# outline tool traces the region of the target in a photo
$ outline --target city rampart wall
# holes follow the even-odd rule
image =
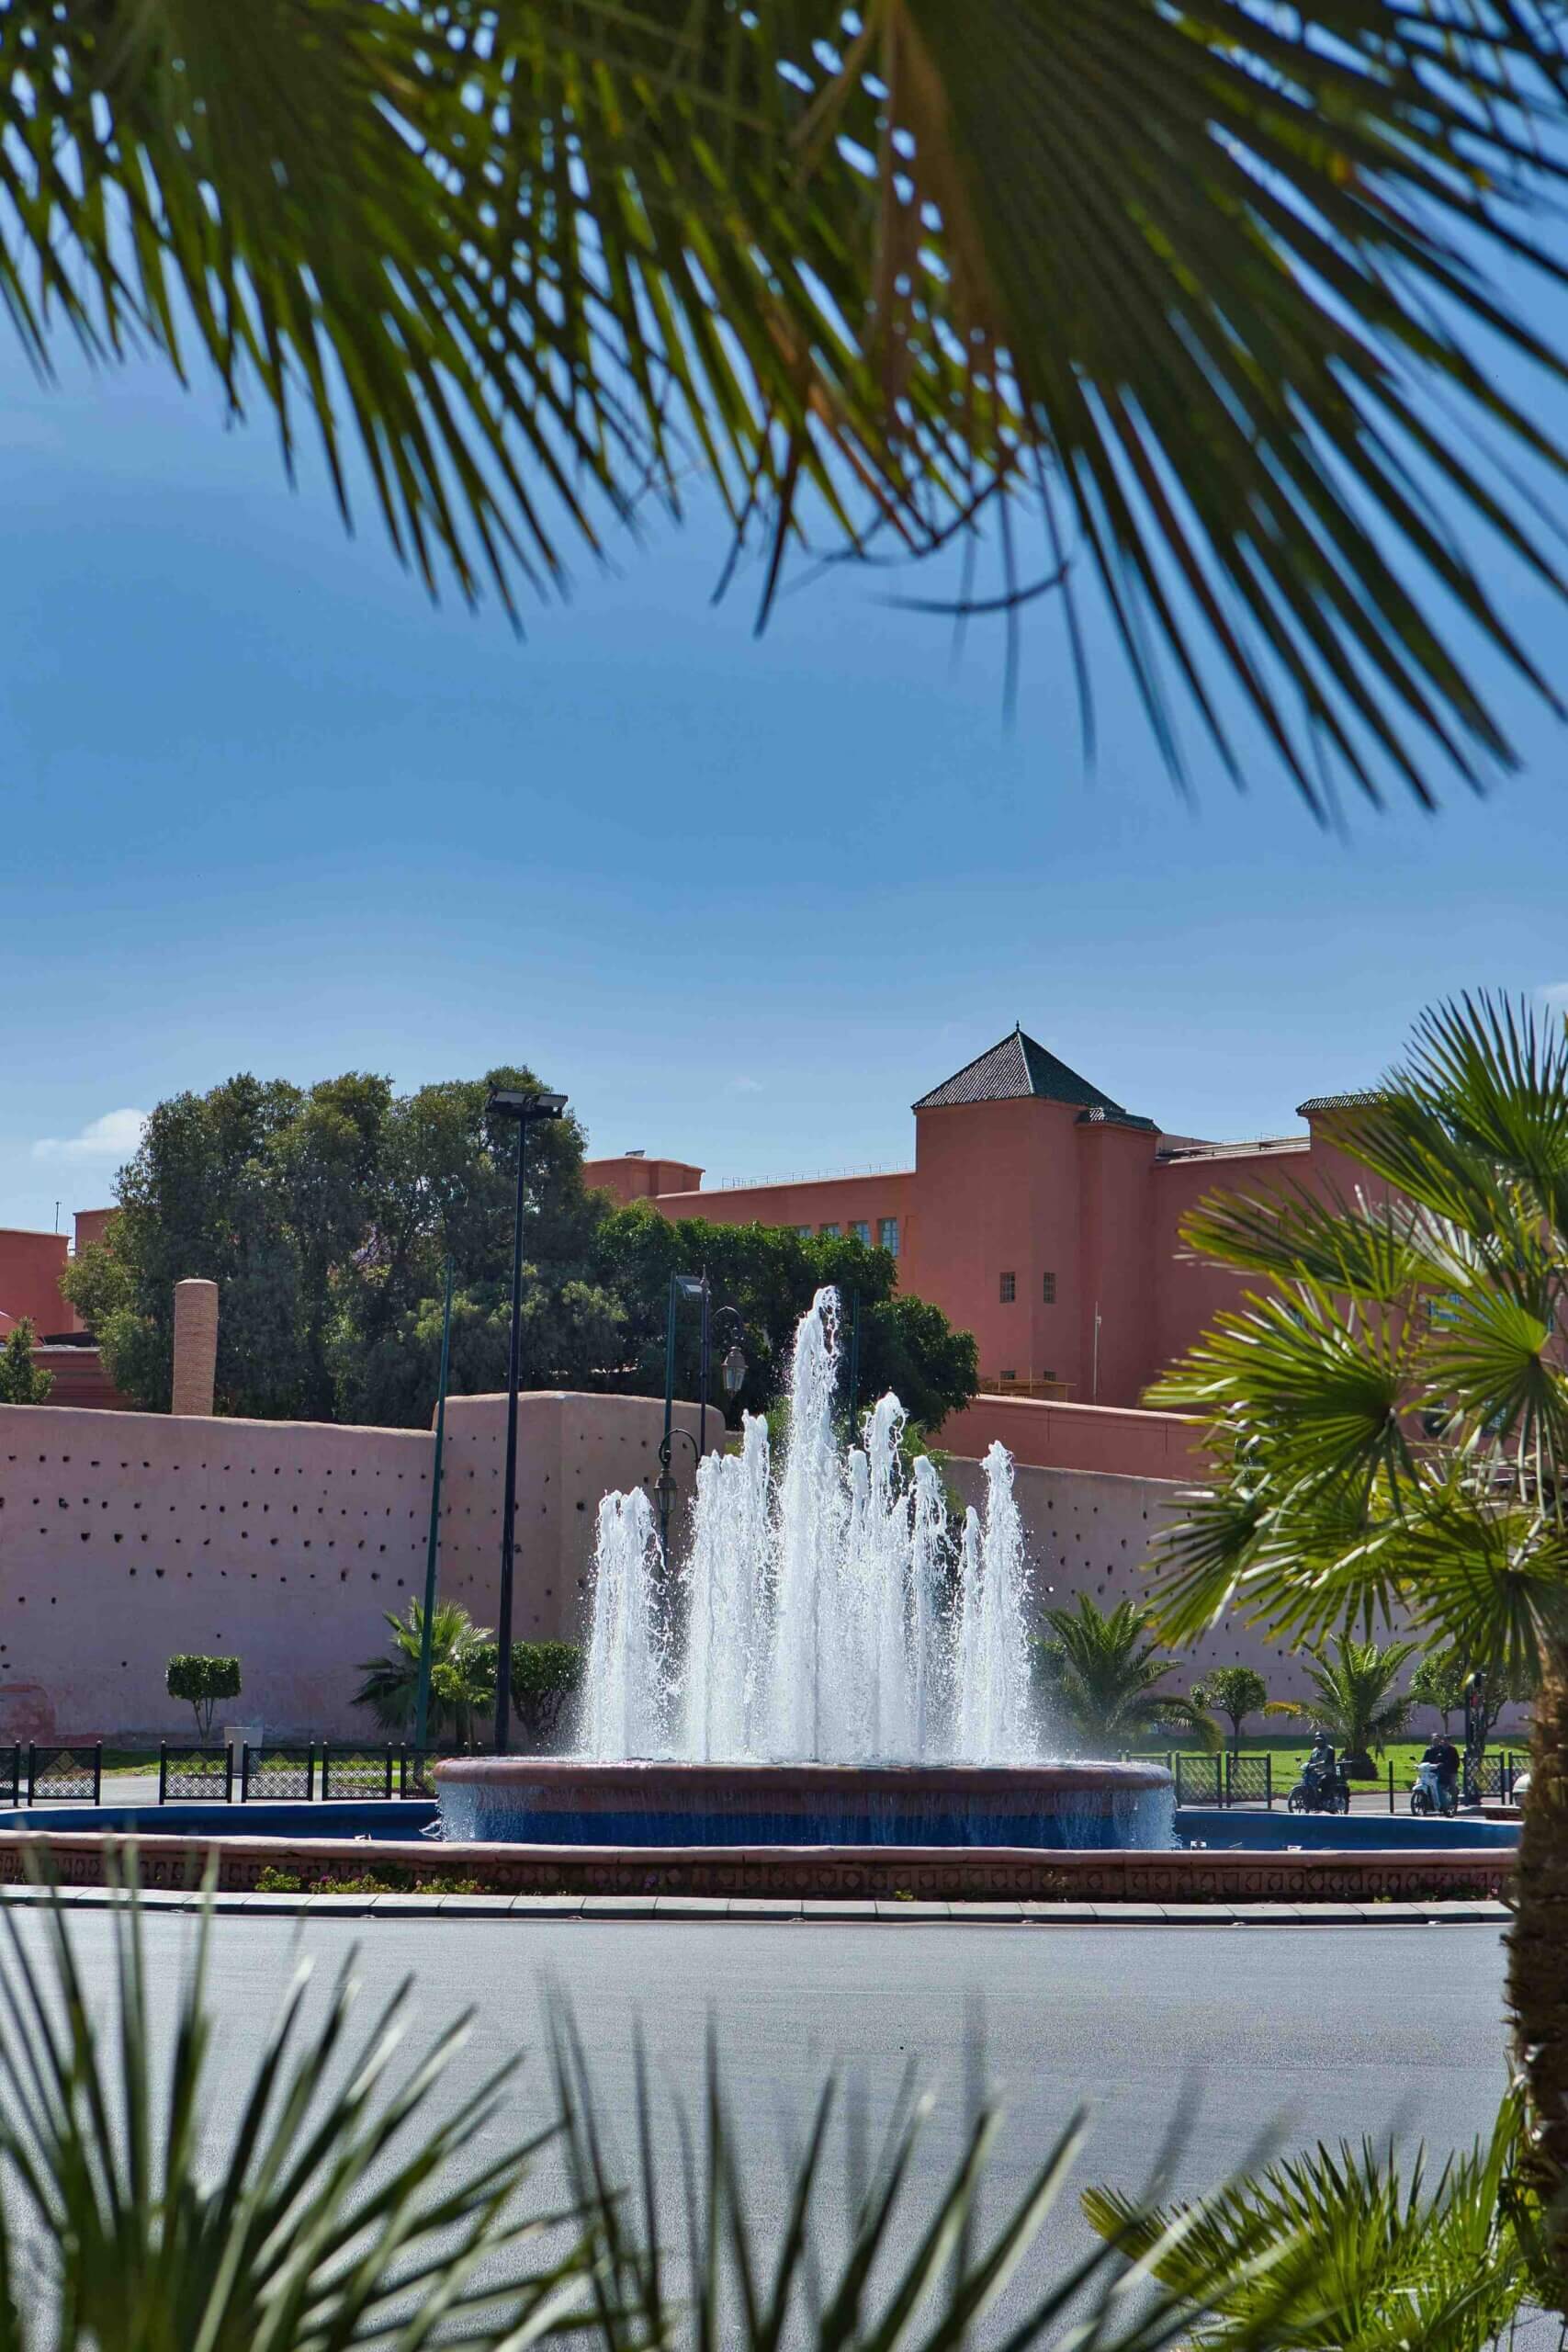
[[[0,1406],[0,1741],[189,1735],[191,1712],[164,1691],[165,1660],[177,1650],[239,1656],[244,1686],[229,1719],[264,1724],[270,1736],[373,1736],[369,1717],[351,1704],[363,1662],[387,1647],[386,1613],[402,1612],[424,1582],[434,1442],[428,1431]],[[600,1492],[656,1480],[663,1405],[655,1399],[539,1393],[520,1399],[515,1635],[525,1639],[577,1632]],[[442,1590],[493,1627],[498,1585],[506,1398],[500,1395],[451,1400],[443,1487]],[[692,1447],[679,1444],[674,1466],[683,1502],[691,1485]],[[677,1424],[696,1430],[697,1407],[680,1405]],[[708,1415],[709,1444],[723,1436],[716,1414]]]

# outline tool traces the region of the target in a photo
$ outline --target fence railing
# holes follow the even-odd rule
[[[319,1743],[244,1745],[237,1756],[228,1745],[164,1742],[158,1753],[157,1804],[303,1801],[321,1800],[371,1802],[434,1795],[434,1755],[399,1745],[373,1746]],[[0,1744],[0,1806],[102,1802],[102,1747],[98,1743]]]
[[[241,1801],[312,1801],[315,1788],[315,1750],[312,1745],[264,1744],[254,1747],[247,1743],[242,1752]]]
[[[1271,1809],[1274,1799],[1271,1753],[1247,1754],[1226,1750],[1224,1754],[1167,1754],[1165,1760],[1174,1778],[1177,1804],[1227,1809],[1256,1804]]]
[[[43,1744],[30,1743],[28,1749],[28,1803],[72,1803],[98,1804],[101,1785],[101,1744]]]
[[[184,1746],[160,1743],[158,1800],[160,1805],[172,1802],[231,1802],[233,1775],[232,1751],[229,1746]]]

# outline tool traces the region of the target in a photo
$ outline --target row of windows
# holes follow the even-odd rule
[[[1017,1301],[1017,1279],[1015,1272],[1007,1271],[999,1272],[998,1284],[999,1304],[1011,1304]],[[1056,1301],[1056,1277],[1054,1272],[1046,1271],[1042,1275],[1042,1303],[1053,1306]]]
[[[872,1242],[872,1227],[869,1220],[857,1220],[842,1225],[838,1222],[826,1222],[815,1228],[809,1224],[796,1225],[793,1230],[803,1239],[813,1238],[814,1233],[822,1238],[849,1238],[869,1247]],[[900,1252],[899,1221],[896,1216],[876,1219],[876,1245],[897,1259]]]

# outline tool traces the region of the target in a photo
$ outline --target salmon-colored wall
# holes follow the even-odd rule
[[[1070,1107],[1028,1099],[931,1109],[917,1115],[915,1239],[904,1278],[905,1284],[976,1336],[983,1380],[1007,1370],[1023,1381],[1053,1377],[1077,1386],[1080,1377],[1079,1166]],[[1056,1275],[1055,1305],[1043,1304],[1043,1273],[1047,1268]],[[1002,1272],[1014,1274],[1016,1298],[1009,1305],[999,1296]]]
[[[1201,1476],[1203,1458],[1193,1425],[1179,1416],[1138,1409],[1096,1408],[982,1393],[963,1411],[948,1417],[931,1441],[941,1451],[980,1460],[992,1442],[1000,1442],[1021,1464],[1191,1483]]]
[[[704,1170],[693,1164],[664,1159],[649,1159],[646,1155],[630,1153],[612,1158],[583,1162],[582,1177],[587,1188],[607,1193],[621,1206],[664,1193],[680,1193],[699,1185]]]
[[[874,1246],[879,1220],[896,1216],[900,1222],[899,1257],[908,1259],[911,1245],[915,1171],[908,1170],[875,1176],[806,1180],[764,1185],[689,1189],[659,1197],[653,1204],[674,1220],[698,1218],[727,1225],[758,1223],[777,1227],[807,1227],[815,1236],[825,1224],[835,1223],[845,1235],[855,1220],[867,1224]],[[905,1270],[902,1279],[905,1288],[919,1289]]]
[[[434,1442],[428,1431],[0,1406],[0,1740],[189,1736],[191,1713],[164,1691],[165,1662],[177,1650],[239,1656],[244,1685],[228,1720],[264,1724],[269,1733],[375,1738],[371,1719],[351,1704],[364,1662],[387,1648],[386,1612],[401,1612],[424,1581]],[[519,1639],[577,1634],[600,1494],[655,1479],[662,1400],[544,1393],[520,1398],[515,1633]],[[495,1625],[506,1398],[493,1396],[451,1399],[443,1490],[441,1590]],[[683,1510],[692,1487],[692,1448],[677,1446],[673,1464]],[[698,1407],[680,1403],[676,1421],[696,1432]],[[723,1442],[717,1416],[708,1414],[709,1443]]]
[[[71,1314],[60,1294],[59,1282],[67,1263],[67,1243],[64,1235],[0,1228],[0,1337],[16,1320],[31,1319],[39,1335],[71,1329]]]

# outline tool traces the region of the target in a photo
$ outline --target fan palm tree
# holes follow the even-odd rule
[[[1059,589],[1086,696],[1077,594],[1093,582],[1171,767],[1182,762],[1169,680],[1230,765],[1236,750],[1219,689],[1227,683],[1302,794],[1321,809],[1342,775],[1374,795],[1394,779],[1427,800],[1434,763],[1472,781],[1512,752],[1457,646],[1461,626],[1558,708],[1558,698],[1455,534],[1463,513],[1554,595],[1565,589],[1547,510],[1566,455],[1534,385],[1568,373],[1525,281],[1563,277],[1554,210],[1567,170],[1568,62],[1559,15],[1534,0],[1487,11],[1456,0],[1335,0],[1285,14],[1240,0],[864,1],[639,0],[0,0],[9,102],[0,163],[0,296],[30,361],[46,371],[62,338],[107,363],[135,346],[215,376],[232,411],[271,419],[288,468],[313,434],[345,516],[361,493],[432,589],[559,592],[573,546],[598,553],[650,503],[677,516],[694,485],[718,498],[739,554],[756,548],[765,613],[791,547],[869,563],[963,551],[962,575],[925,604],[1008,613]],[[997,591],[971,581],[969,554],[997,549]],[[1532,390],[1515,399],[1493,355],[1512,356]],[[1535,496],[1522,496],[1509,461],[1535,468]]]
[[[1149,1614],[1125,1600],[1106,1614],[1084,1593],[1074,1607],[1046,1611],[1051,1633],[1034,1643],[1036,1671],[1049,1725],[1084,1752],[1102,1757],[1149,1738],[1167,1726],[1179,1726],[1210,1753],[1221,1747],[1220,1729],[1201,1705],[1157,1688],[1174,1663],[1154,1636]]]
[[[1540,1684],[1510,1934],[1509,1987],[1519,2063],[1529,2086],[1538,2177],[1555,2193],[1568,2184],[1568,2010],[1562,1955],[1568,1947],[1568,1385],[1561,1329],[1568,1295],[1568,1032],[1506,1001],[1465,999],[1423,1015],[1405,1061],[1375,1093],[1349,1101],[1327,1118],[1328,1136],[1359,1171],[1356,1191],[1315,1197],[1287,1186],[1262,1196],[1209,1199],[1188,1222],[1187,1244],[1204,1258],[1261,1278],[1155,1391],[1156,1399],[1205,1415],[1221,1475],[1190,1503],[1167,1551],[1159,1622],[1169,1638],[1190,1636],[1234,1609],[1248,1622],[1306,1641],[1395,1615],[1516,1688]],[[1568,2308],[1568,2238],[1559,2241],[1560,2301]]]
[[[1303,1662],[1314,1696],[1309,1701],[1279,1701],[1269,1703],[1268,1713],[1306,1718],[1322,1726],[1343,1753],[1349,1767],[1371,1753],[1382,1754],[1388,1741],[1400,1736],[1407,1724],[1413,1699],[1394,1693],[1393,1686],[1404,1664],[1421,1646],[1416,1642],[1398,1642],[1383,1646],[1371,1640],[1359,1641],[1343,1633],[1336,1639],[1334,1655],[1309,1657]]]
[[[435,1743],[448,1732],[460,1747],[469,1744],[473,1714],[493,1702],[496,1670],[495,1643],[491,1630],[478,1626],[461,1603],[437,1600],[432,1619],[432,1668],[426,1735]],[[390,1731],[406,1735],[414,1723],[424,1610],[418,1597],[411,1597],[405,1615],[388,1612],[385,1619],[393,1637],[390,1655],[364,1662],[360,1669],[366,1678],[353,1702],[370,1709],[378,1724]]]

